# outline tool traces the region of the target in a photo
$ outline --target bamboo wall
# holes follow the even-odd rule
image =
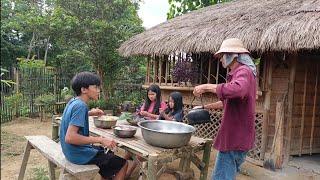
[[[266,136],[267,142],[265,151],[270,152],[271,151],[275,133],[277,128],[276,123],[276,108],[277,104],[285,95],[284,124],[281,128],[283,138],[282,140],[283,144],[282,145],[283,155],[298,155],[305,154],[320,153],[320,91],[319,75],[320,67],[320,57],[307,55],[302,55],[298,56],[293,54],[285,56],[280,54],[269,54],[269,60],[271,63],[272,70],[271,75],[271,88],[266,87],[266,92],[270,91],[270,109],[268,116],[266,130]],[[286,148],[290,146],[290,150]],[[292,89],[290,84],[292,84]]]
[[[298,65],[297,65],[295,81],[294,92],[293,106],[292,129],[292,136],[290,152],[291,155],[304,154],[320,153],[320,85],[319,81],[320,61],[320,55],[317,60],[316,56],[300,56],[298,60]]]

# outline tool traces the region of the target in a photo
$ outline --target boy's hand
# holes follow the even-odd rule
[[[96,108],[91,109],[88,113],[89,113],[89,116],[101,116],[105,114],[104,111],[100,110],[102,109]]]
[[[100,142],[102,146],[106,147],[110,149],[112,149],[116,147],[116,142],[112,139],[107,138],[103,137],[101,137],[101,142]]]

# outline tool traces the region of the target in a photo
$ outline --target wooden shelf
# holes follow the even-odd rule
[[[166,85],[162,85],[156,84],[159,85],[160,89],[163,90],[172,90],[187,91],[193,91],[194,89],[194,87],[193,86],[187,87],[174,86]],[[151,85],[145,84],[141,86],[145,89],[146,89]]]

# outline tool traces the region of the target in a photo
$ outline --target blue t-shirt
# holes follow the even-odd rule
[[[79,127],[78,133],[84,136],[89,136],[88,108],[86,103],[79,98],[74,98],[69,101],[64,110],[60,127],[60,141],[63,153],[68,160],[73,163],[78,164],[86,164],[97,154],[97,150],[93,148],[91,144],[85,145],[75,145],[69,144],[65,142],[65,138],[69,125],[73,125]]]

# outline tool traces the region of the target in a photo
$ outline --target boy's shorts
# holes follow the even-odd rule
[[[115,155],[114,153],[110,151],[106,154],[105,155],[104,148],[100,146],[93,146],[93,148],[98,149],[98,152],[95,157],[88,162],[88,164],[94,164],[98,166],[100,168],[99,173],[103,178],[109,178],[113,176],[118,172],[119,172],[126,162],[126,160],[120,157]]]

